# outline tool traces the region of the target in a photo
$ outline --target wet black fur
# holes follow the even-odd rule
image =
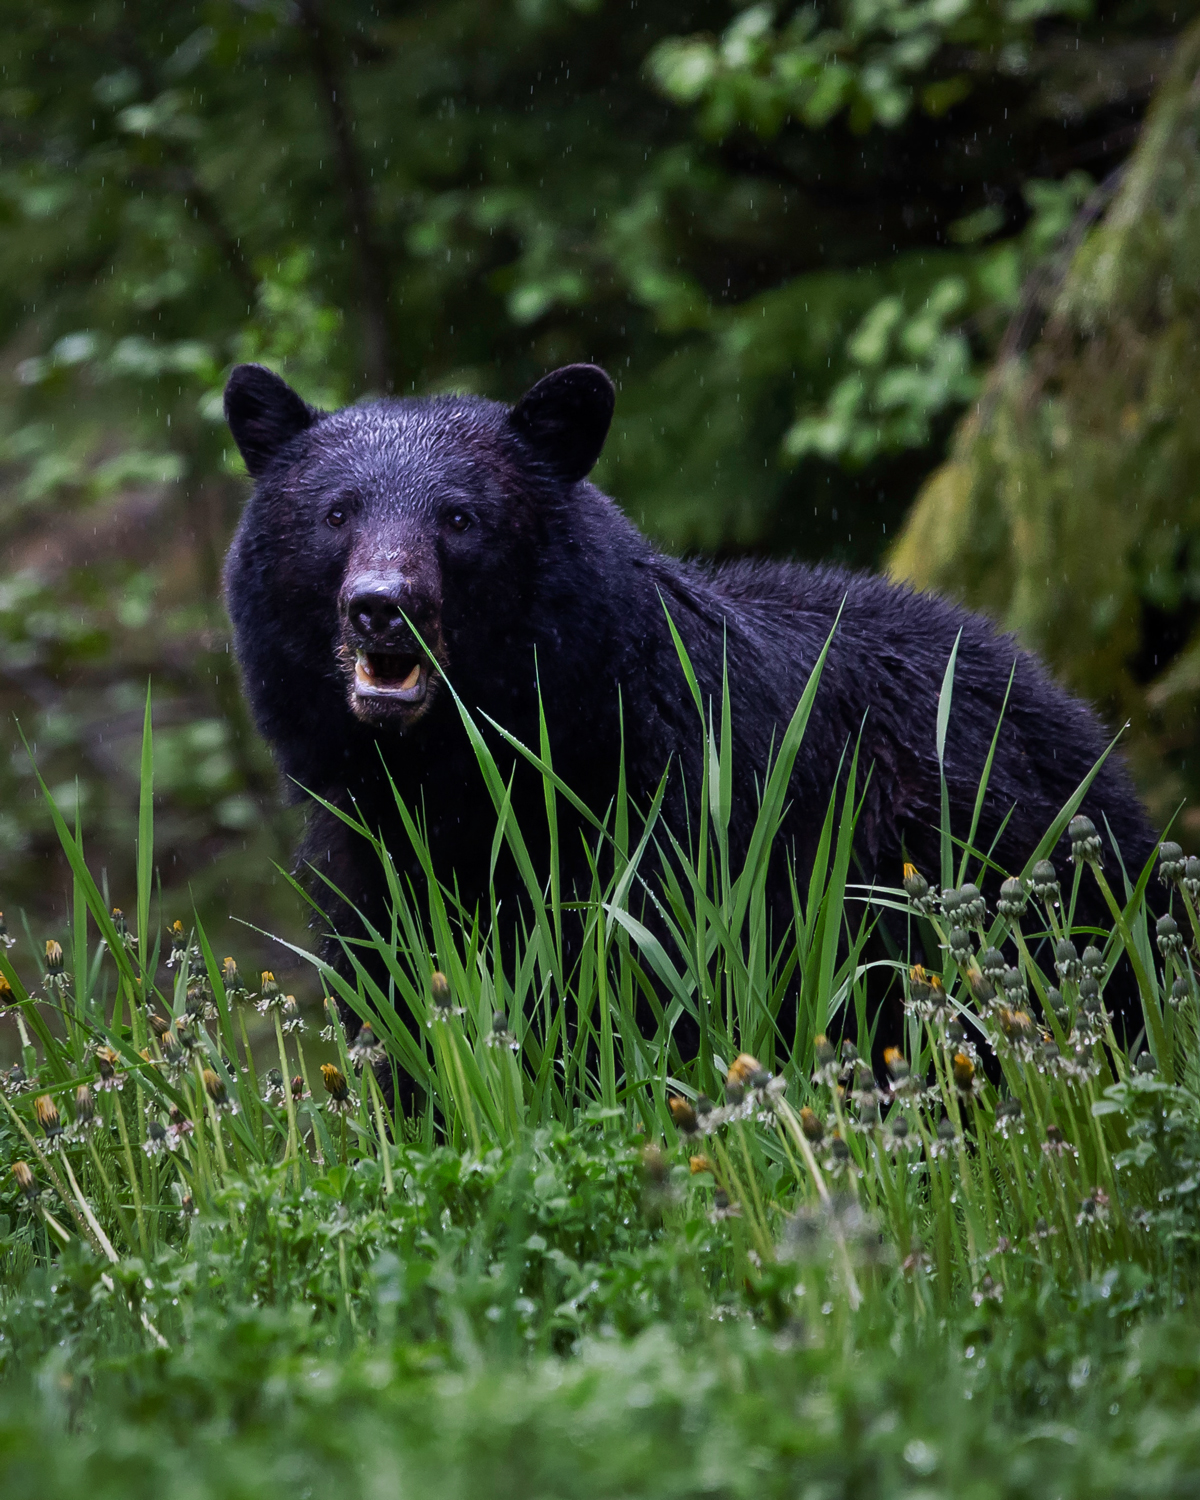
[[[793,778],[787,831],[803,880],[845,750],[861,735],[861,764],[872,769],[855,845],[862,877],[897,885],[905,857],[934,881],[939,867],[939,784],[935,737],[938,692],[955,638],[961,632],[946,758],[953,830],[964,837],[1014,661],[1016,671],[976,843],[987,849],[1012,808],[995,850],[999,865],[1015,872],[1111,737],[1090,708],[1055,684],[1040,664],[980,616],[873,576],[794,563],[742,562],[716,568],[665,556],[592,484],[562,474],[591,464],[608,423],[582,396],[580,420],[596,428],[572,459],[559,431],[513,422],[506,406],[469,395],[375,402],[327,415],[314,413],[265,372],[249,372],[231,382],[231,421],[245,437],[257,483],[228,557],[226,593],[247,695],[289,785],[359,809],[383,834],[401,869],[413,868],[378,752],[410,806],[423,808],[440,874],[455,874],[467,902],[484,899],[495,817],[453,702],[444,689],[410,733],[362,723],[351,713],[337,649],[341,630],[338,601],[349,559],[409,571],[415,599],[440,613],[447,673],[465,702],[536,747],[539,678],[557,770],[591,807],[602,811],[615,791],[622,703],[626,770],[633,799],[645,806],[669,761],[676,766],[665,814],[677,832],[684,829],[683,780],[696,789],[698,721],[668,630],[668,610],[686,645],[704,694],[718,702],[727,655],[735,737],[733,846],[744,848],[754,817],[760,776],[844,602],[844,607]],[[386,888],[373,852],[327,813],[315,810],[301,855],[378,918]],[[1118,756],[1104,766],[1082,806],[1106,838],[1110,826],[1129,870],[1138,871],[1154,847],[1151,829]],[[533,845],[545,827],[541,785],[533,773],[517,774],[516,812]],[[462,539],[441,523],[449,504],[469,506],[474,523]],[[502,866],[498,879],[510,912],[519,901],[515,872]],[[352,507],[351,521],[334,531],[324,519],[333,501]],[[585,866],[569,830],[563,843],[576,872]],[[775,894],[786,891],[784,862],[775,858]],[[1065,843],[1054,856],[1068,879]],[[558,428],[575,420],[567,402]],[[512,761],[493,737],[502,767]]]

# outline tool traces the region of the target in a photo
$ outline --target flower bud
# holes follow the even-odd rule
[[[744,1088],[749,1086],[753,1076],[763,1070],[758,1060],[748,1053],[741,1053],[735,1059],[728,1071],[726,1079],[727,1084],[739,1085]]]
[[[325,1063],[320,1065],[324,1085],[332,1100],[336,1103],[345,1102],[349,1096],[348,1084],[345,1076],[337,1066],[329,1063]]]
[[[668,1109],[674,1124],[681,1134],[689,1135],[697,1133],[699,1123],[697,1115],[691,1103],[681,1096],[672,1095],[667,1098]]]
[[[224,1079],[210,1067],[202,1070],[202,1079],[206,1093],[215,1105],[219,1106],[227,1102],[227,1089]]]
[[[937,898],[924,876],[910,863],[906,863],[903,868],[903,888],[914,910],[922,914],[930,914],[936,907]]]
[[[167,960],[168,967],[172,967],[181,962],[187,948],[187,937],[181,921],[177,919],[172,923],[170,931],[170,953]]]
[[[1083,815],[1076,815],[1069,823],[1067,833],[1071,843],[1071,857],[1073,861],[1099,864],[1102,852],[1102,842],[1091,819]]]
[[[1170,914],[1166,914],[1157,921],[1156,942],[1161,954],[1166,958],[1182,958],[1184,951],[1184,941],[1177,923]]]
[[[910,1076],[910,1066],[900,1049],[896,1047],[890,1047],[884,1050],[884,1062],[890,1076],[897,1081],[903,1081]]]
[[[1035,1033],[1033,1021],[1029,1014],[1023,1010],[1015,1010],[1004,1008],[999,1012],[998,1023],[1002,1034],[1011,1042],[1023,1041],[1032,1038]]]
[[[1041,860],[1036,863],[1033,869],[1031,879],[1031,892],[1036,899],[1047,905],[1058,901],[1060,896],[1060,887],[1056,871],[1051,860]]]
[[[52,1140],[63,1133],[59,1111],[52,1097],[46,1093],[37,1097],[34,1103],[34,1110],[37,1121],[48,1140]]]
[[[798,1112],[802,1131],[807,1140],[814,1144],[818,1144],[824,1139],[825,1131],[823,1123],[814,1111],[806,1105]]]
[[[988,947],[980,956],[979,965],[983,974],[995,983],[1008,966],[1007,961],[1001,951],[994,947]]]
[[[1011,1001],[1024,996],[1027,988],[1024,975],[1018,967],[1008,967],[1001,976],[1001,986],[1007,998]]]
[[[1079,979],[1082,971],[1076,946],[1069,938],[1063,937],[1055,946],[1055,970],[1063,981],[1074,981]]]
[[[997,908],[998,914],[1010,922],[1019,918],[1024,911],[1027,901],[1027,895],[1022,881],[1016,877],[1011,877],[1002,883]]]
[[[967,926],[981,926],[986,918],[986,903],[978,887],[972,883],[966,883],[958,889],[958,919]]]
[[[1163,884],[1169,886],[1178,884],[1183,878],[1185,866],[1183,851],[1180,845],[1172,841],[1160,843],[1158,875]]]

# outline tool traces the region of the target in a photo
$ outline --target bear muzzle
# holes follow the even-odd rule
[[[434,608],[405,583],[389,579],[359,577],[343,594],[344,639],[339,653],[350,674],[349,695],[351,708],[359,718],[375,719],[393,714],[411,722],[422,713],[432,692],[431,668],[436,668],[441,637]]]

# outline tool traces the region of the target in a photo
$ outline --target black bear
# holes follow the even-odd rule
[[[468,395],[374,401],[331,413],[317,411],[267,368],[240,365],[225,389],[226,417],[255,485],[227,560],[226,595],[247,695],[288,783],[360,811],[404,867],[406,846],[388,775],[411,807],[423,809],[439,877],[454,878],[467,905],[486,900],[495,814],[450,692],[536,747],[540,687],[556,770],[589,807],[603,813],[614,793],[622,734],[630,795],[645,806],[670,763],[665,820],[682,834],[701,759],[697,717],[667,621],[675,622],[704,695],[720,702],[723,671],[729,671],[736,781],[730,844],[746,847],[764,767],[842,610],[793,776],[785,835],[803,878],[848,744],[872,770],[854,846],[863,878],[896,886],[907,858],[932,879],[939,868],[940,783],[935,737],[938,694],[949,655],[961,631],[945,763],[954,832],[965,835],[1014,662],[1016,666],[976,843],[1015,873],[1109,740],[1093,711],[1054,684],[1036,660],[978,616],[871,576],[792,563],[741,562],[714,568],[663,556],[588,478],[614,413],[614,386],[599,367],[575,364],[546,375],[513,407]],[[328,812],[313,811],[303,855],[376,920],[387,891],[373,851]],[[1152,833],[1123,767],[1110,756],[1082,804],[1105,838],[1110,827],[1128,869],[1138,871],[1153,850]],[[515,810],[523,830],[546,827],[540,780],[532,774],[514,781]],[[564,839],[568,861],[581,841]]]

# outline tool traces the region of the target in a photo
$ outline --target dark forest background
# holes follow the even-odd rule
[[[1192,524],[1193,381],[1145,407],[1141,356],[1170,323],[1170,371],[1190,370],[1200,298],[1192,225],[1196,124],[1187,36],[1196,9],[1173,0],[834,0],[810,5],[665,4],[649,0],[445,0],[433,6],[312,0],[160,5],[72,0],[3,9],[0,42],[0,908],[39,937],[63,919],[67,882],[17,723],[62,807],[80,812],[89,849],[120,905],[132,882],[140,730],[147,680],[153,679],[159,857],[169,919],[194,900],[218,926],[231,911],[294,932],[301,916],[271,862],[287,859],[294,830],[242,705],[218,588],[223,554],[248,486],[219,415],[224,373],[242,358],[273,364],[317,404],[461,387],[510,401],[550,367],[584,358],[604,364],[620,386],[615,429],[596,477],[664,547],[729,555],[751,550],[880,567],[963,594],[1020,630],[1113,716],[1134,718],[1133,763],[1161,821],[1191,792],[1200,668],[1184,672],[1200,607],[1200,523]],[[1067,466],[1075,528],[1050,527],[1035,570],[1058,614],[1012,605],[1025,532],[1002,524],[959,499],[943,511],[947,453],[961,474],[1006,372],[1041,373],[1011,399],[1042,432],[988,455],[990,483],[1008,462],[1048,472],[1074,450],[1055,436],[1073,388],[1096,391],[1095,378],[1060,376],[1105,321],[1104,295],[1072,324],[1058,303],[1126,195],[1148,108],[1175,77],[1175,122],[1142,166],[1171,250],[1162,266],[1145,245],[1123,252],[1132,278],[1153,272],[1153,294],[1107,328],[1103,370],[1114,391],[1094,417],[1090,467]],[[1106,539],[1087,489],[1120,474],[1108,514],[1143,517],[1127,535]],[[1121,468],[1105,443],[1160,444],[1175,441],[1169,481],[1144,457]],[[1080,581],[1067,564],[1081,546],[1106,562]],[[924,484],[922,529],[892,549]],[[1036,503],[1061,507],[1062,484]],[[1138,510],[1143,481],[1158,499]]]

